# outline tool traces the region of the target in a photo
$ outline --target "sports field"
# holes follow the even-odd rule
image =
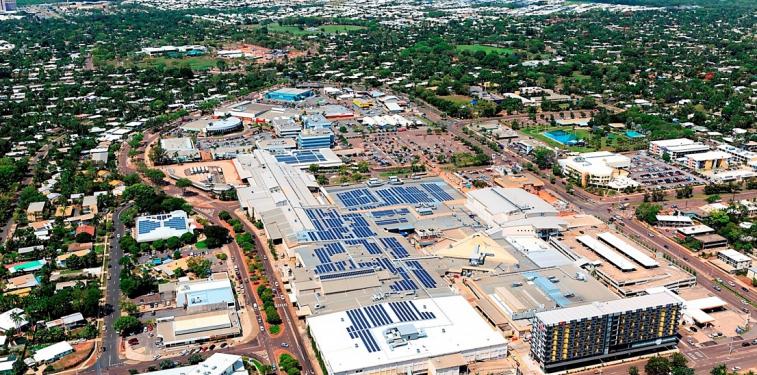
[[[462,51],[467,51],[473,53],[480,51],[482,51],[488,54],[490,53],[505,54],[510,54],[514,53],[514,50],[509,48],[498,47],[479,44],[473,44],[471,45],[457,45],[455,50]]]

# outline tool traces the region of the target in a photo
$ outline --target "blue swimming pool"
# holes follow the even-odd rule
[[[645,137],[644,135],[636,131],[632,130],[629,130],[625,132],[625,135],[629,138],[641,138]]]
[[[562,130],[555,130],[551,131],[542,133],[547,137],[559,143],[564,145],[568,145],[577,143],[578,139],[576,135],[571,133],[566,132]]]

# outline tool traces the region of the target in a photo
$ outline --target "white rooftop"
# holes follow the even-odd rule
[[[731,259],[736,262],[742,262],[751,261],[752,259],[748,256],[735,250],[731,249],[726,249],[728,250],[723,250],[719,251],[719,253]]]
[[[479,350],[496,349],[503,353],[506,349],[507,342],[501,334],[496,331],[460,296],[449,296],[440,298],[403,301],[398,303],[413,303],[420,313],[431,313],[435,316],[431,319],[408,321],[402,321],[387,302],[372,306],[381,306],[391,324],[372,325],[373,317],[366,312],[367,328],[358,330],[362,336],[369,335],[374,339],[377,350],[369,351],[361,337],[348,333],[348,328],[353,326],[354,311],[333,313],[308,318],[308,325],[330,373],[342,373],[378,367],[387,369],[402,363],[422,361],[426,359],[454,353],[468,354]],[[418,331],[425,332],[426,336],[408,341],[406,345],[391,348],[383,333],[388,329],[411,324]]]
[[[215,353],[203,361],[195,365],[143,373],[147,375],[233,375],[237,375],[248,374],[244,368],[241,356],[222,353]]]
[[[66,341],[62,341],[39,350],[34,354],[33,358],[37,363],[41,363],[49,361],[54,359],[58,356],[64,353],[73,351],[73,347]]]
[[[686,155],[687,158],[697,161],[720,160],[724,159],[728,159],[732,157],[732,155],[726,152],[720,151],[707,151],[709,152],[698,153]]]
[[[26,316],[23,310],[19,308],[14,308],[1,314],[0,315],[0,331],[6,331],[12,328],[17,329],[27,324]],[[18,316],[19,320],[13,320],[14,316]]]
[[[536,313],[536,318],[548,325],[558,324],[558,323],[604,316],[619,313],[639,310],[672,304],[681,304],[680,300],[676,298],[673,294],[667,291],[655,293],[630,298],[603,302],[595,302],[590,304]]]

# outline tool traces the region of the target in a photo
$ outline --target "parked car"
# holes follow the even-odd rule
[[[289,344],[284,342],[285,343],[281,343],[281,347],[286,348],[290,347],[289,346]]]

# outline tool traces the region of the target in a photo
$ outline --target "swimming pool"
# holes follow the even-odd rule
[[[644,135],[636,131],[632,130],[629,130],[625,132],[625,135],[629,138],[641,138],[645,137]]]
[[[547,137],[559,143],[564,145],[568,145],[577,143],[578,138],[575,134],[569,133],[562,130],[555,130],[551,131],[542,133]]]

